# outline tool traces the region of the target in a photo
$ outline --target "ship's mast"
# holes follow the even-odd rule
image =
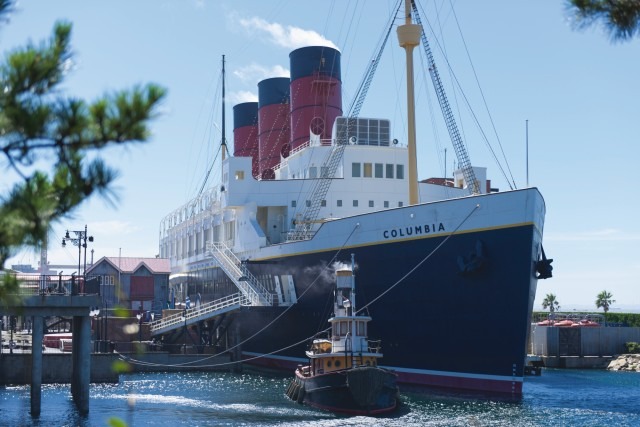
[[[225,115],[225,55],[222,55],[222,123],[221,127],[222,129],[221,134],[222,132],[221,151],[222,149],[221,157],[221,161],[224,162],[227,148],[226,141],[226,137],[225,122],[226,124]]]
[[[416,151],[415,103],[414,88],[413,57],[413,50],[419,43],[422,29],[420,25],[413,24],[411,18],[411,10],[412,0],[405,0],[405,24],[397,27],[397,33],[400,46],[405,49],[406,57],[407,102],[408,126],[408,169],[409,191],[409,205],[414,205],[419,202],[418,193],[417,162]]]
[[[225,55],[222,55],[222,122],[221,129],[222,127],[221,144],[221,161],[220,165],[221,167],[220,171],[221,175],[221,192],[224,191],[224,166],[225,156],[227,148],[226,144],[225,115]],[[223,225],[221,228],[220,242],[225,242],[226,236],[225,226]]]

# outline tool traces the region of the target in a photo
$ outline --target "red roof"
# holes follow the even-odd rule
[[[132,273],[138,270],[143,265],[147,267],[152,273],[159,274],[165,273],[168,274],[171,272],[169,259],[163,258],[124,257],[103,257],[95,263],[89,268],[87,269],[88,271],[97,265],[103,260],[105,260],[121,271],[123,273]]]

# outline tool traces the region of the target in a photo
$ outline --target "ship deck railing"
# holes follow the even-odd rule
[[[287,166],[288,164],[288,159],[293,155],[302,150],[311,146],[333,146],[333,141],[331,138],[319,139],[319,144],[314,141],[308,140],[302,144],[292,149],[287,157],[281,157],[281,161],[276,165],[273,168],[274,173]],[[257,180],[263,180],[260,176]]]

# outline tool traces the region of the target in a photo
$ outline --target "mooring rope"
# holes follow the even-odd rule
[[[196,363],[213,358],[222,354],[228,353],[259,335],[277,321],[289,311],[293,306],[292,304],[262,328],[249,337],[230,348],[229,348],[218,354],[205,357],[196,361],[192,361],[173,365],[158,364],[136,360],[136,364],[139,364],[149,366],[184,366]],[[249,359],[223,363],[219,365],[198,365],[198,367],[209,367],[222,366],[233,363],[240,363],[261,358],[271,354],[275,354],[309,340],[310,338],[308,337],[296,343],[269,353]],[[360,223],[357,222],[341,246],[336,252],[327,265],[332,265],[350,240],[356,230],[360,227]],[[320,271],[315,279],[311,283],[300,295],[298,299],[303,298],[305,294],[311,290],[311,289],[323,275]],[[125,357],[119,353],[118,353],[120,356]]]
[[[246,339],[232,347],[220,353],[189,362],[174,364],[161,364],[143,361],[131,358],[120,353],[117,353],[120,359],[129,363],[147,366],[166,367],[183,367],[202,368],[219,367],[256,360],[272,355],[296,346],[311,339],[320,334],[329,331],[331,326],[315,334],[288,346],[254,357],[241,360],[214,364],[212,365],[201,365],[189,366],[221,355],[229,352],[233,350],[252,339],[265,330],[287,313],[294,306],[289,306],[275,318],[261,329]],[[481,206],[477,203],[473,209],[469,212],[447,237],[441,242],[428,254],[396,282],[379,295],[357,311],[359,313],[367,308],[403,282],[440,249],[466,222]],[[343,244],[332,258],[328,265],[332,264],[351,238],[356,229],[361,225],[357,222]],[[315,284],[322,275],[321,272],[302,293],[298,299],[302,298]]]

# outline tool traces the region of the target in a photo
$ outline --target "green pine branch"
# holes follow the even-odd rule
[[[23,247],[37,247],[45,238],[51,224],[69,215],[87,198],[97,194],[112,202],[118,198],[110,187],[120,173],[98,157],[88,161],[87,152],[98,152],[106,146],[146,142],[150,136],[149,122],[158,116],[158,109],[166,94],[166,90],[155,84],[138,85],[129,90],[121,90],[106,94],[91,102],[63,95],[59,88],[72,64],[71,38],[72,26],[69,22],[55,23],[52,38],[38,46],[30,44],[10,51],[0,65],[0,168],[14,172],[20,178],[7,194],[0,194],[0,262],[1,266],[17,250]],[[9,0],[0,0],[0,22],[6,22],[14,4]],[[0,301],[6,301],[8,280],[0,279]],[[34,166],[43,160],[51,162],[50,171],[34,170]]]

